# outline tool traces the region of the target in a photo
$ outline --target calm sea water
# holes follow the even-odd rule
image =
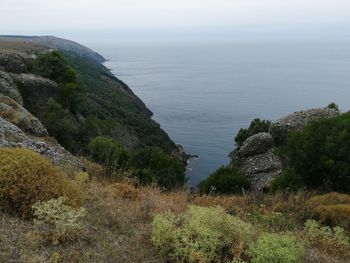
[[[108,43],[96,44],[88,45],[103,55],[109,60],[105,65],[118,77],[127,83],[154,113],[154,118],[176,143],[182,144],[186,152],[200,155],[199,159],[191,161],[188,172],[191,184],[195,185],[219,167],[229,162],[228,155],[234,148],[233,138],[241,127],[247,127],[253,118],[260,118],[273,120],[291,112],[312,107],[323,107],[334,101],[344,110],[350,109],[350,43],[295,43],[291,44],[277,43],[222,44],[188,43]]]

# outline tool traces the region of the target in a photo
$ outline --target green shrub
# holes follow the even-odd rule
[[[307,220],[304,228],[309,238],[314,242],[319,242],[320,240],[327,241],[334,244],[341,245],[349,246],[350,244],[350,240],[346,233],[346,231],[342,228],[338,226],[332,228],[327,226],[321,226],[320,223],[314,220]]]
[[[208,193],[213,190],[218,193],[226,194],[233,193],[242,193],[242,189],[249,189],[249,182],[246,176],[241,175],[237,170],[229,167],[223,167],[220,168],[199,184],[199,188],[201,193]]]
[[[294,170],[297,175],[301,176],[304,184],[310,188],[320,188],[327,191],[336,191],[350,193],[350,164],[349,160],[350,150],[350,114],[347,113],[335,118],[324,119],[314,122],[309,125],[302,131],[297,131],[289,133],[288,142],[286,147],[286,151],[289,166]]]
[[[271,183],[271,188],[272,192],[280,191],[285,190],[289,190],[293,192],[297,191],[303,187],[303,182],[302,178],[294,173],[289,171],[290,170],[285,170],[281,176],[274,179]]]
[[[70,206],[66,205],[67,199],[63,197],[58,197],[60,198],[50,200],[45,202],[38,202],[33,205],[32,208],[34,212],[34,222],[35,226],[39,228],[40,232],[45,234],[45,238],[49,240],[54,243],[67,240],[72,240],[79,236],[84,228],[83,220],[86,215],[86,210],[83,208],[74,208]]]
[[[249,247],[249,252],[252,257],[252,263],[295,263],[302,262],[302,259],[305,253],[302,243],[298,241],[295,237],[288,235],[273,234],[269,233],[265,233],[260,236],[258,240]]]
[[[125,166],[128,160],[128,154],[125,148],[114,140],[110,138],[100,136],[91,140],[88,147],[93,159],[97,162],[105,166],[107,171],[108,175],[112,175],[118,168],[118,167]]]
[[[39,154],[27,149],[17,148],[0,148],[0,203],[2,208],[7,212],[17,213],[23,217],[29,217],[32,213],[32,205],[38,201],[46,201],[60,196],[64,196],[68,198],[69,204],[75,206],[80,205],[82,197],[81,190],[64,174],[47,159]]]
[[[270,128],[271,122],[267,120],[254,119],[250,124],[250,126],[246,129],[240,129],[234,140],[237,146],[238,147],[242,146],[245,140],[251,136],[262,132],[268,132],[269,128]]]
[[[185,170],[184,164],[180,162],[177,158],[165,153],[161,149],[153,147],[146,147],[136,151],[132,157],[130,164],[137,169],[135,172],[141,183],[146,184],[150,184],[155,183],[168,189],[172,189],[184,185],[186,181]]]
[[[153,224],[152,240],[155,246],[159,249],[162,256],[174,262],[218,262],[223,255],[227,256],[231,258],[240,257],[243,252],[241,250],[242,244],[246,244],[252,239],[253,233],[253,229],[251,225],[244,222],[238,218],[227,214],[222,207],[211,208],[207,208],[195,206],[190,206],[188,210],[185,214],[177,216],[169,212],[163,214],[159,214],[154,217]],[[236,250],[236,255],[231,253]],[[235,250],[236,245],[239,249]]]

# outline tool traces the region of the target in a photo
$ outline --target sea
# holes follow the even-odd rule
[[[235,147],[234,138],[240,128],[247,128],[253,118],[275,120],[294,111],[318,107],[325,107],[332,102],[337,103],[342,111],[348,111],[350,107],[350,42],[338,41],[252,42],[240,43],[232,41],[223,43],[178,41],[167,42],[147,41],[106,41],[87,45],[104,56],[108,60],[105,64],[115,75],[129,85],[132,90],[144,101],[149,109],[154,113],[153,117],[177,144],[181,144],[187,153],[200,156],[190,161],[187,170],[190,185],[194,187],[218,168],[229,163],[228,155]]]

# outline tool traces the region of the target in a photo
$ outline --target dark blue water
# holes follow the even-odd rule
[[[273,120],[291,112],[312,107],[323,107],[334,101],[344,110],[350,109],[350,43],[261,43],[249,44],[151,43],[106,43],[89,45],[110,60],[106,65],[121,79],[126,82],[154,113],[154,118],[176,143],[183,145],[186,152],[200,155],[200,159],[191,161],[188,173],[191,185],[195,185],[220,166],[228,163],[228,153],[234,149],[233,138],[240,128],[248,126],[251,120],[256,117]]]

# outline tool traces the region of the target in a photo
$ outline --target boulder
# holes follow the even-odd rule
[[[23,105],[23,99],[17,87],[12,78],[9,74],[5,72],[0,70],[0,94],[1,94],[5,95],[13,99],[19,103],[19,104]]]
[[[0,117],[0,147],[20,147],[27,148],[39,153],[44,156],[50,159],[57,165],[67,167],[71,167],[82,168],[83,166],[80,160],[79,160],[72,155],[60,145],[56,143],[49,143],[42,140],[38,138],[32,137],[28,137],[19,127],[4,119]]]
[[[239,168],[241,172],[247,176],[250,176],[254,174],[260,173],[264,173],[274,171],[280,171],[282,168],[282,163],[279,157],[274,154],[273,151],[275,149],[271,149],[265,153],[256,155],[241,159],[240,161]]]
[[[6,71],[16,73],[25,73],[28,71],[24,60],[19,54],[13,53],[0,53],[0,66],[4,68],[5,70]]]
[[[295,112],[272,123],[269,132],[273,137],[276,145],[282,145],[287,143],[288,133],[292,130],[301,130],[307,126],[311,122],[323,118],[328,118],[335,117],[339,115],[339,111],[335,109],[326,107],[328,108],[311,109],[303,111]]]
[[[39,137],[48,136],[47,130],[43,124],[34,116],[24,108],[12,99],[6,96],[0,95],[0,117],[1,117],[14,124],[19,127],[23,131]]]
[[[252,136],[247,139],[239,149],[237,154],[241,157],[246,157],[264,153],[271,149],[274,145],[274,140],[270,133],[262,132],[264,133],[259,133]]]

